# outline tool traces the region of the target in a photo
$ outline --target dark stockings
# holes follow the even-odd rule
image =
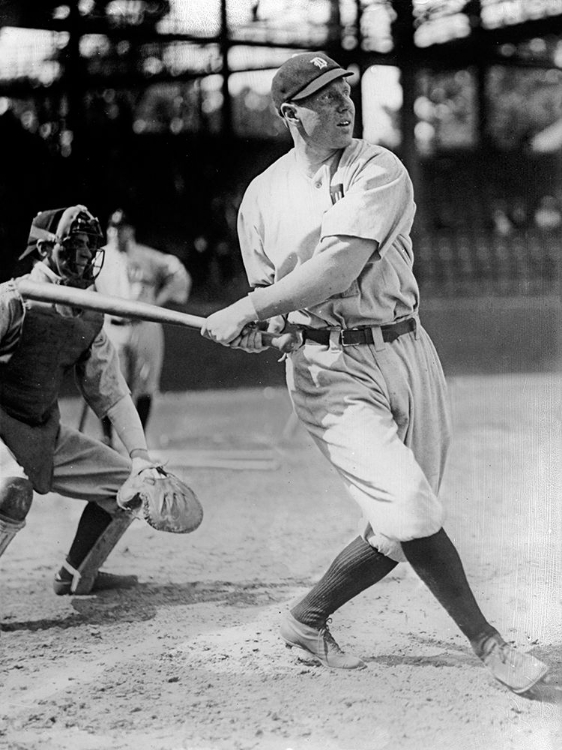
[[[462,563],[456,549],[444,530],[442,529],[437,533],[431,536],[402,543],[403,552],[414,570],[452,618],[463,633],[469,639],[477,654],[482,640],[497,633],[484,617],[475,599],[466,577]]]
[[[468,582],[458,552],[442,528],[438,533],[431,536],[402,543],[403,552],[414,570],[455,622],[464,635],[468,638],[477,654],[481,652],[481,645],[490,635],[497,635],[497,631],[486,620],[477,603]],[[331,614],[360,593],[384,578],[398,564],[379,552],[358,536],[337,556],[319,582],[291,610],[294,618],[311,627],[321,629]]]
[[[363,538],[357,537],[336,557],[322,578],[311,590],[292,610],[293,616],[301,622],[315,628],[323,627],[328,617],[347,602],[383,578],[396,567],[397,563],[379,552],[368,544]]]
[[[152,397],[148,395],[143,395],[138,398],[136,402],[136,406],[143,428],[145,428],[147,424],[151,409],[152,403]]]
[[[112,516],[94,502],[88,502],[80,519],[76,533],[66,560],[73,568],[79,568],[80,565],[112,520]],[[59,572],[59,577],[63,580],[71,579],[72,575],[63,568]]]

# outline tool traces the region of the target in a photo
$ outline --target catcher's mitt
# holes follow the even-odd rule
[[[167,471],[161,466],[154,466],[143,469],[137,474],[128,478],[119,490],[117,496],[117,502],[120,507],[146,520],[149,525],[158,530],[174,533],[190,533],[200,526],[203,516],[203,509],[197,497],[191,488],[175,475]]]

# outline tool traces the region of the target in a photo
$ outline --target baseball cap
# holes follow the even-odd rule
[[[295,55],[282,64],[275,74],[272,83],[271,92],[273,101],[278,111],[283,103],[293,100],[298,100],[309,96],[338,78],[350,76],[352,72],[346,70],[325,54],[320,52],[307,52]]]
[[[108,222],[108,227],[112,227],[133,226],[133,222],[127,214],[122,208],[117,208],[110,216]]]

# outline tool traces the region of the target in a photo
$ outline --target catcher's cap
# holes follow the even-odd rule
[[[99,244],[103,243],[103,235],[99,222],[83,204],[69,207],[49,210],[39,212],[32,221],[26,249],[19,259],[23,259],[35,251],[39,240],[44,240],[55,243],[61,243],[70,236],[77,233],[83,233],[97,237]]]
[[[295,55],[287,60],[276,72],[272,82],[271,92],[273,101],[278,111],[282,104],[294,100],[299,100],[311,95],[335,80],[344,77],[351,76],[352,72],[346,70],[325,54],[320,52],[308,52]]]
[[[133,223],[131,219],[123,209],[119,208],[114,211],[111,215],[108,221],[108,227],[112,227],[116,228],[124,226],[128,226],[133,227]]]

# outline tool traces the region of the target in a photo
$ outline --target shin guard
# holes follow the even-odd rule
[[[100,568],[123,535],[134,520],[134,516],[128,513],[123,512],[114,516],[111,522],[99,537],[76,571],[73,571],[73,579],[71,587],[71,594],[87,594],[91,591]]]
[[[31,506],[33,497],[33,489],[30,481],[22,477],[8,477],[0,480],[0,556],[2,555],[18,531],[25,526],[25,519]]]

